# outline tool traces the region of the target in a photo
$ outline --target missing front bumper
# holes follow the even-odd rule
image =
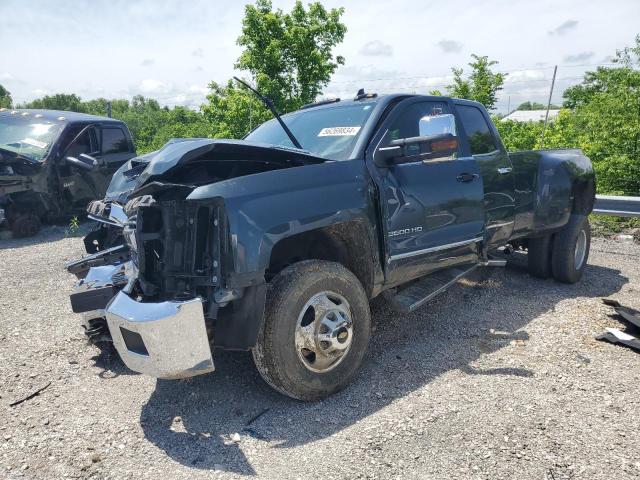
[[[182,302],[174,301],[155,303],[143,303],[135,301],[124,292],[120,292],[112,300],[106,310],[107,323],[113,339],[113,343],[124,363],[132,370],[159,378],[173,379],[190,377],[214,371],[214,365],[203,313],[202,300],[197,298]]]

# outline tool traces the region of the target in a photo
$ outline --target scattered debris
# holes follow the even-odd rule
[[[606,331],[597,336],[596,339],[601,340],[606,340],[612,343],[620,343],[640,351],[640,340],[634,336],[614,328],[606,328]],[[620,315],[622,318],[636,327],[640,328],[640,311],[621,305],[617,300],[606,298],[602,298],[603,304],[613,307],[618,315]]]
[[[583,354],[578,354],[576,357],[577,360],[581,363],[585,365],[587,365],[591,363],[591,360],[587,355]]]
[[[640,351],[640,339],[614,328],[608,328],[607,326],[606,331],[596,337],[596,339],[601,340],[605,340],[615,344],[615,343],[619,343],[623,344]]]
[[[634,236],[629,234],[619,234],[614,236],[614,240],[620,241],[623,242],[628,242],[630,243],[634,241]]]
[[[617,301],[612,299],[602,298],[604,304],[613,307],[620,316],[640,329],[640,311],[622,305]]]
[[[36,390],[30,394],[23,398],[10,403],[9,406],[13,407],[31,399],[37,396],[43,391],[51,385],[51,382],[48,382],[48,383]]]

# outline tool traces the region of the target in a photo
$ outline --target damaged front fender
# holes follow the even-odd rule
[[[279,241],[297,234],[345,222],[357,221],[368,227],[367,231],[376,232],[375,210],[369,197],[371,193],[364,168],[364,161],[350,160],[308,166],[292,169],[283,169],[228,180],[197,188],[187,197],[187,201],[202,202],[223,202],[228,225],[230,246],[233,257],[233,266],[229,280],[229,287],[254,285],[264,280],[264,273],[269,265],[272,249]]]

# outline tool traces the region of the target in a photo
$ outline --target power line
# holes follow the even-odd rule
[[[440,75],[426,75],[428,74],[396,77],[383,77],[361,80],[345,80],[331,81],[328,85],[336,84],[355,83],[359,82],[384,81],[406,80],[417,79],[440,79],[452,77],[451,73]],[[552,70],[554,66],[549,66],[547,67],[523,67],[516,69],[499,71],[495,73],[501,73],[506,75],[510,75],[515,73],[531,71],[537,71]],[[621,65],[618,63],[595,63],[591,64],[558,64],[558,68],[595,67]]]

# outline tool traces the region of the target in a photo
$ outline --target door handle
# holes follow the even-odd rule
[[[497,169],[499,174],[503,175],[508,174],[512,172],[512,168],[510,167],[502,167]]]
[[[478,178],[478,174],[464,173],[462,173],[456,177],[457,181],[462,182],[470,182],[477,178]]]

